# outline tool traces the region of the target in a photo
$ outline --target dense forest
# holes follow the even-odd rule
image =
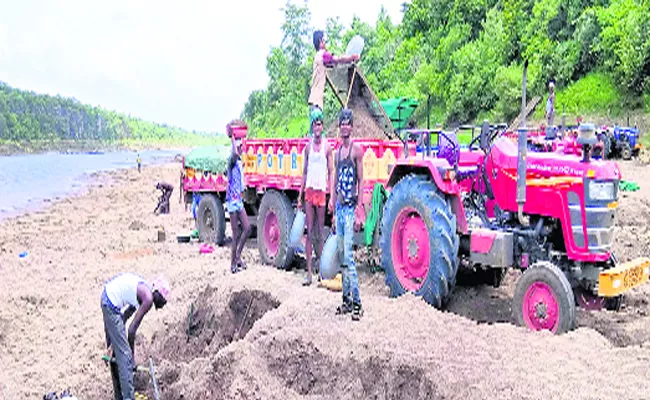
[[[371,25],[354,18],[350,27],[343,27],[339,19],[328,19],[326,27],[315,27],[325,31],[328,49],[336,55],[343,52],[348,41],[358,33],[366,42],[359,64],[379,98],[409,97],[429,106],[431,120],[440,123],[464,123],[484,119],[510,121],[520,110],[521,82],[524,60],[529,60],[528,77],[529,96],[538,95],[546,99],[548,82],[554,80],[558,92],[556,106],[557,112],[618,115],[629,110],[650,110],[650,0],[413,0],[403,4],[403,17],[400,24],[394,24],[384,10],[380,13],[375,24]],[[311,77],[313,54],[311,17],[308,2],[297,4],[287,2],[284,12],[283,39],[280,45],[272,49],[267,59],[268,88],[251,92],[241,117],[249,123],[252,133],[261,136],[296,136],[306,133],[307,99]],[[330,92],[325,105],[326,117],[331,119],[339,106]],[[420,106],[414,115],[419,124],[426,120],[427,107]],[[543,116],[544,102],[535,115]]]
[[[164,141],[196,138],[195,134],[175,127],[149,122],[122,114],[83,104],[74,99],[57,96],[42,95],[13,88],[0,81],[0,142],[47,141],[69,141],[92,140],[113,142],[128,141]]]

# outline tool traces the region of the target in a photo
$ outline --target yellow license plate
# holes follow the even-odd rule
[[[601,272],[599,278],[598,295],[604,297],[614,297],[619,295],[626,291],[645,283],[650,279],[650,258],[642,257],[622,264],[614,268]]]

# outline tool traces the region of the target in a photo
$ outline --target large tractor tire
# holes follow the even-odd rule
[[[516,286],[512,308],[514,318],[518,325],[526,327],[533,331],[548,330],[556,334],[566,333],[576,327],[576,303],[573,291],[564,273],[556,266],[549,262],[538,262],[529,267],[518,281]]]
[[[225,215],[223,204],[219,198],[213,194],[206,194],[201,196],[197,212],[197,225],[200,240],[205,243],[215,243],[219,245],[223,244],[225,240],[225,230],[226,226]]]
[[[428,303],[437,308],[443,307],[449,299],[456,282],[458,267],[458,257],[459,239],[456,229],[456,218],[451,209],[449,201],[433,182],[426,177],[410,174],[396,184],[386,202],[382,217],[381,238],[382,264],[386,273],[386,284],[390,287],[391,297],[397,297],[408,291],[420,296]]]
[[[279,269],[285,269],[290,265],[293,260],[294,252],[290,245],[290,233],[294,217],[294,210],[290,201],[285,194],[275,190],[268,190],[263,196],[259,210],[257,226],[258,232],[258,247],[262,261],[267,264],[272,265]]]
[[[621,157],[625,160],[631,160],[632,156],[632,150],[629,142],[624,142],[620,144],[620,149]]]

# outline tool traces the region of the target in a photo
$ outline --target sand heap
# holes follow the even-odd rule
[[[169,215],[153,216],[157,196],[151,181],[177,181],[180,171],[176,165],[102,174],[100,182],[83,195],[54,202],[48,209],[1,222],[0,232],[0,316],[0,399],[42,398],[47,391],[69,388],[81,399],[107,398],[112,391],[109,371],[100,358],[105,346],[99,299],[103,282],[119,272],[132,271],[151,278],[163,272],[173,285],[173,298],[164,309],[148,314],[138,332],[136,355],[138,365],[153,357],[164,399],[195,399],[410,398],[481,399],[602,398],[645,399],[650,391],[650,304],[650,284],[626,294],[621,312],[578,312],[578,330],[558,337],[545,333],[531,333],[510,323],[511,299],[518,273],[512,271],[499,289],[484,285],[457,286],[446,312],[437,311],[412,295],[389,299],[383,273],[369,274],[361,267],[360,283],[365,315],[359,323],[333,313],[342,296],[317,287],[302,287],[303,270],[280,271],[260,264],[256,240],[250,240],[243,253],[249,269],[233,276],[229,271],[230,248],[215,247],[213,254],[199,254],[200,243],[178,244],[175,235],[191,231],[195,225],[190,212],[174,201]],[[624,177],[640,183],[641,191],[621,193],[615,252],[621,260],[649,254],[650,229],[645,222],[650,214],[650,169],[632,162],[619,162]],[[166,242],[157,242],[157,229],[162,226],[168,234]],[[149,389],[147,375],[137,377],[138,388]],[[25,259],[18,256],[24,250],[30,253]]]
[[[362,73],[358,67],[350,67],[346,65],[342,65],[327,70],[328,77],[332,83],[338,96],[342,103],[341,106],[346,106],[353,111],[355,132],[355,137],[381,139],[386,139],[392,136],[393,129],[390,120],[387,119],[382,112],[381,105],[369,86]],[[328,137],[337,137],[337,119],[327,129],[326,133]],[[348,91],[352,82],[352,89],[348,96]]]

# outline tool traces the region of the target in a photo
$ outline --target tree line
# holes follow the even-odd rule
[[[0,81],[0,141],[79,140],[119,141],[124,140],[151,140],[149,141],[177,139],[193,136],[195,134],[176,127],[150,122],[123,114],[83,104],[75,99],[58,96],[43,95],[13,88]]]
[[[442,123],[463,123],[488,118],[507,122],[519,113],[523,62],[529,60],[528,77],[529,95],[545,95],[548,82],[552,80],[560,91],[588,76],[593,89],[580,95],[598,96],[599,86],[613,86],[625,103],[621,107],[635,109],[650,104],[650,2],[646,0],[413,0],[404,4],[402,23],[394,24],[383,9],[374,25],[368,24],[355,17],[349,27],[343,27],[338,18],[330,18],[322,29],[326,32],[328,49],[339,55],[350,38],[359,33],[365,40],[366,44],[359,64],[379,98],[412,97],[429,106],[431,119]],[[267,59],[268,87],[252,92],[242,112],[242,118],[249,124],[252,133],[261,136],[296,136],[305,133],[307,121],[306,101],[309,89],[314,49],[310,39],[313,31],[308,3],[294,4],[288,1],[284,9],[283,42],[272,49]],[[327,119],[339,107],[330,93],[325,104]],[[427,107],[420,107],[414,116],[420,124],[426,120]]]

